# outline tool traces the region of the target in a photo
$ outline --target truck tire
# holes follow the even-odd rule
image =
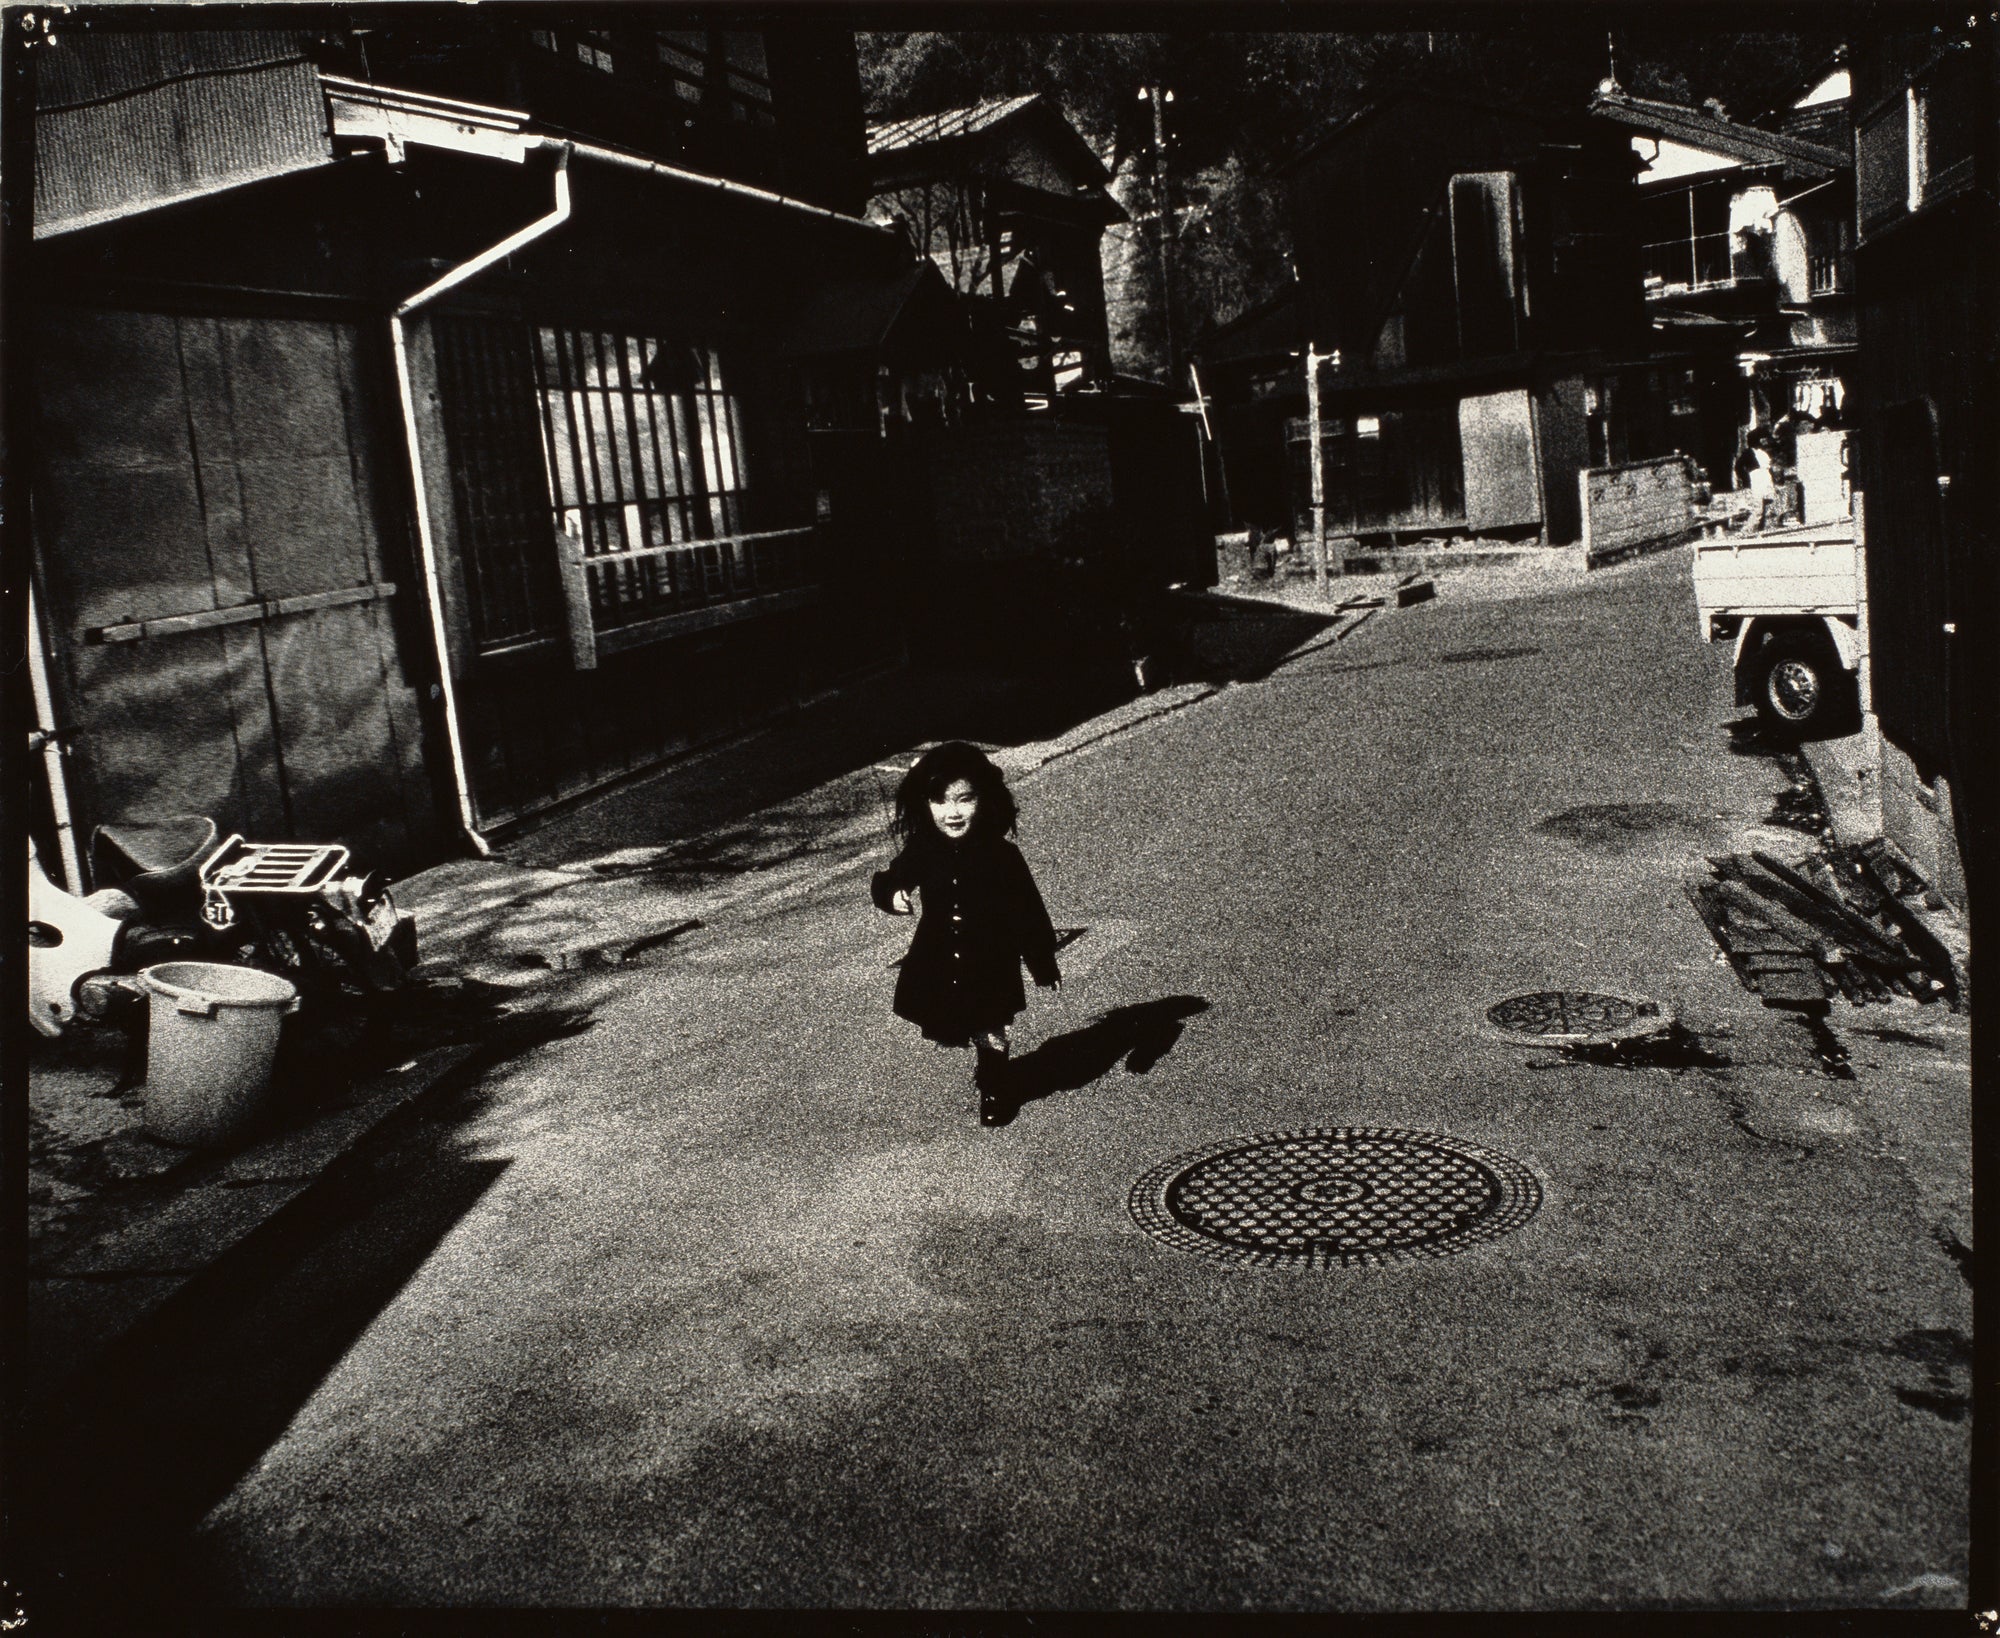
[[[1769,726],[1796,737],[1825,728],[1838,716],[1847,693],[1847,678],[1828,640],[1811,632],[1789,631],[1772,636],[1757,655],[1753,695],[1758,713]]]

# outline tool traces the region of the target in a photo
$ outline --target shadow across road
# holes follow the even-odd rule
[[[1001,1088],[1001,1102],[1008,1118],[1028,1103],[1091,1085],[1121,1062],[1128,1073],[1145,1074],[1170,1052],[1183,1033],[1185,1019],[1207,1010],[1210,1003],[1198,996],[1177,995],[1111,1009],[1082,1028],[1053,1037],[1009,1064]]]
[[[206,1573],[191,1536],[200,1520],[257,1462],[357,1340],[508,1167],[472,1133],[494,1106],[483,1081],[496,1059],[485,1053],[398,1117],[290,1207],[194,1278],[177,1297],[37,1408],[33,1433],[15,1447],[24,1458],[16,1473],[37,1604],[58,1630],[167,1630],[152,1624],[207,1602]],[[505,1034],[500,1055],[590,1027],[589,1013],[551,1009]]]

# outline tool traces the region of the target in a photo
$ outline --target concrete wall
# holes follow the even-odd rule
[[[1118,583],[1119,550],[1109,441],[1105,429],[1033,418],[940,431],[924,442],[931,535],[931,556],[914,564],[912,591],[916,612],[910,635],[912,655],[922,661],[1006,672],[1041,672],[1077,663],[1096,639],[1105,602]]]
[[[1509,388],[1496,392],[1465,395],[1457,404],[1466,526],[1473,532],[1542,522],[1540,475],[1529,395],[1525,388]]]
[[[1883,835],[1898,846],[1922,875],[1963,914],[1967,907],[1966,885],[1957,843],[1956,816],[1950,778],[1941,770],[1928,779],[1908,754],[1885,737],[1881,743],[1880,777]]]
[[[1583,521],[1583,541],[1587,562],[1593,567],[1675,544],[1686,538],[1691,528],[1691,491],[1684,457],[1675,455],[1622,466],[1582,470],[1578,479]]]
[[[1535,394],[1534,405],[1536,442],[1540,459],[1546,538],[1552,544],[1567,544],[1580,538],[1579,485],[1572,475],[1587,467],[1590,456],[1589,422],[1585,402],[1585,382],[1579,375],[1555,381]]]
[[[1102,428],[1049,421],[1012,421],[962,429],[938,437],[927,451],[937,558],[946,566],[994,565],[1049,556],[1094,518],[1108,519],[1114,502],[1107,433]]]

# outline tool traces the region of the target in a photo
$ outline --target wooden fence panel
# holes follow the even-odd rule
[[[81,836],[86,837],[94,824],[119,820],[162,819],[186,813],[209,814],[236,826],[271,816],[271,803],[247,803],[242,756],[229,690],[220,685],[226,670],[219,632],[195,633],[172,642],[82,646],[70,650],[74,687],[86,706],[75,743],[73,792]],[[265,785],[259,795],[275,798],[275,787]]]
[[[211,576],[218,608],[244,602],[259,594],[250,533],[245,522],[224,335],[221,322],[211,318],[183,318],[179,323],[187,428],[195,471],[199,480]]]
[[[414,861],[439,841],[416,699],[403,674],[389,598],[416,588],[391,584],[380,528],[388,513],[373,466],[397,451],[378,383],[370,411],[353,328],[313,320],[209,318],[61,310],[47,315],[37,398],[35,519],[38,560],[49,590],[63,718],[73,733],[79,827],[198,811],[263,838],[340,840],[383,862]],[[232,623],[136,631],[131,622],[220,613]],[[345,593],[369,599],[283,612],[266,606],[280,599]]]
[[[34,521],[52,603],[51,612],[75,628],[214,607],[200,486],[188,460],[188,430],[178,347],[172,322],[144,315],[50,314],[40,338],[43,357],[65,362],[39,376]]]

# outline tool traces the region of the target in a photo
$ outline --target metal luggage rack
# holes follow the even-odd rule
[[[350,850],[338,844],[323,845],[249,842],[239,835],[231,835],[201,867],[200,878],[204,890],[232,894],[304,895],[317,893],[347,861]]]

